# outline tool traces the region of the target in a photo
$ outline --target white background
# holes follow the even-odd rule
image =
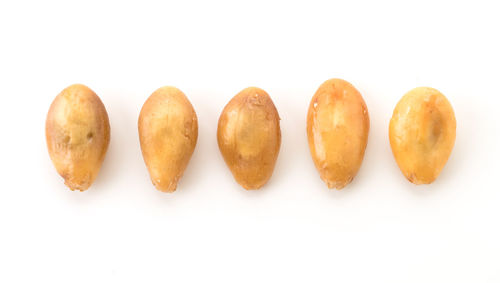
[[[500,17],[495,1],[329,1],[325,2],[225,1],[130,2],[122,1],[0,1],[0,87],[1,103],[0,282],[322,282],[500,282],[500,196],[499,175]],[[310,98],[322,82],[334,76],[348,80],[360,90],[367,104],[372,124],[364,162],[354,182],[342,191],[328,190],[313,166],[306,139],[306,112]],[[85,83],[102,98],[110,117],[111,143],[99,177],[90,189],[83,193],[67,190],[51,163],[45,146],[44,123],[50,103],[61,90],[72,83]],[[454,107],[458,124],[456,146],[439,179],[430,186],[414,186],[404,178],[393,159],[388,140],[388,124],[394,107],[404,93],[417,86],[432,86],[445,94]],[[221,157],[216,142],[217,117],[230,98],[246,86],[260,86],[272,96],[282,119],[282,146],[273,177],[261,191],[246,191],[237,185]],[[199,137],[195,152],[176,193],[166,194],[154,190],[141,156],[136,123],[142,104],[155,89],[165,85],[177,86],[188,96],[198,113]]]

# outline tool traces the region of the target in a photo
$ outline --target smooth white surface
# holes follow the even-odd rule
[[[499,10],[494,1],[414,1],[337,1],[313,2],[237,1],[115,2],[93,1],[1,1],[0,6],[0,90],[2,105],[0,220],[0,282],[394,282],[500,282],[500,189],[498,184],[500,73]],[[307,145],[305,127],[308,102],[322,81],[334,77],[344,78],[356,86],[365,97],[372,123],[364,163],[353,183],[341,191],[328,190],[314,168]],[[93,187],[84,194],[67,189],[51,164],[46,148],[44,132],[45,115],[52,100],[63,88],[74,83],[85,83],[101,97],[110,116],[111,142],[103,167]],[[388,141],[388,123],[394,107],[404,93],[417,86],[431,86],[443,92],[453,104],[458,124],[456,145],[448,163],[438,180],[430,186],[414,186],[404,179],[393,158]],[[272,96],[282,119],[282,148],[273,177],[262,190],[247,192],[236,184],[221,157],[215,140],[218,114],[231,97],[247,86],[260,86]],[[164,85],[175,85],[187,94],[199,117],[199,138],[197,148],[177,192],[169,195],[155,191],[142,160],[137,131],[137,118],[142,104],[154,90]]]

